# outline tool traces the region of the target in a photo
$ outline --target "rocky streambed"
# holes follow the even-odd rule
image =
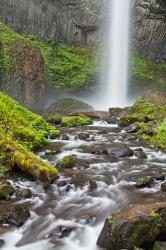
[[[15,188],[5,198],[8,200],[1,200],[0,209],[0,247],[5,250],[10,250],[19,249],[23,250],[32,249],[49,250],[53,249],[62,250],[97,250],[102,248],[119,250],[122,249],[137,249],[136,247],[147,249],[152,248],[156,241],[162,241],[162,248],[166,240],[166,204],[165,200],[166,196],[166,186],[165,182],[166,170],[166,154],[158,149],[149,148],[144,142],[140,141],[132,131],[128,132],[123,126],[119,126],[119,120],[115,118],[102,120],[99,118],[93,120],[93,124],[76,128],[60,128],[61,136],[54,140],[50,140],[47,146],[42,148],[38,153],[39,157],[55,166],[60,166],[59,178],[50,185],[44,185],[26,177],[15,178],[4,184],[11,185]]]

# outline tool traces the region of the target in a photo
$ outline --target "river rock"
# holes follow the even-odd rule
[[[74,168],[76,163],[76,157],[72,155],[71,156],[67,156],[57,162],[56,167],[57,169],[62,170],[65,168]]]
[[[67,134],[63,134],[61,137],[61,140],[69,140],[70,138]]]
[[[74,225],[69,226],[65,225],[59,225],[57,228],[53,229],[51,233],[47,235],[47,237],[50,241],[50,242],[54,244],[58,242],[59,240],[68,236],[69,236],[69,235],[72,231],[77,229],[79,227],[77,226],[72,226]]]
[[[26,198],[31,198],[32,196],[32,191],[29,189],[24,189],[20,191],[19,197],[21,198],[28,199]]]
[[[3,239],[0,239],[0,248],[2,248],[4,246],[5,242]]]
[[[78,137],[79,139],[84,140],[88,139],[90,136],[88,133],[84,132],[80,133],[79,132]]]
[[[90,181],[89,179],[89,187],[90,191],[95,191],[93,190],[97,189],[97,185],[96,181],[91,179]]]
[[[7,199],[14,193],[14,189],[10,183],[11,182],[6,181],[2,181],[0,184],[0,199]]]
[[[30,213],[28,207],[27,209],[27,205],[17,205],[13,202],[5,201],[0,203],[0,233],[3,233],[10,230],[15,227],[19,227],[23,225],[27,220],[30,216]]]
[[[126,131],[129,133],[136,133],[138,131],[139,127],[137,124],[131,124],[131,125],[125,128],[125,132]]]
[[[150,188],[154,182],[153,178],[150,176],[141,176],[143,177],[139,177],[137,181],[136,186],[138,188],[142,188],[149,187]]]
[[[139,148],[135,150],[134,153],[137,157],[139,159],[146,159],[147,157],[147,156],[142,148]]]
[[[166,183],[163,183],[161,186],[161,190],[162,192],[166,192]]]
[[[110,156],[113,155],[115,155],[119,157],[129,157],[133,156],[133,152],[126,144],[118,143],[114,143],[110,145],[109,146],[106,150],[103,151]]]
[[[136,247],[145,248],[143,247],[149,248],[152,246],[159,235],[165,234],[166,226],[166,201],[157,201],[152,199],[150,200],[145,200],[141,203],[134,205],[129,206],[129,207],[118,212],[108,217],[105,222],[104,226],[96,243],[101,247],[110,250],[121,250],[123,249],[132,250]]]

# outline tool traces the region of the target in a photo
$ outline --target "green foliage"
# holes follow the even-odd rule
[[[131,74],[135,77],[137,77],[144,80],[144,81],[151,82],[153,85],[154,83],[160,86],[165,87],[166,76],[165,71],[166,73],[166,64],[162,63],[157,63],[151,60],[146,57],[140,52],[135,50],[133,53],[131,63]]]
[[[155,242],[155,243],[152,250],[161,250],[160,243],[159,242]]]
[[[47,182],[51,182],[54,176],[58,171],[49,164],[42,161],[35,155],[28,151],[37,147],[42,143],[45,143],[47,140],[48,135],[58,136],[58,131],[53,127],[48,125],[41,116],[37,115],[25,108],[20,106],[18,103],[11,98],[1,92],[0,93],[0,157],[3,161],[4,165],[14,166],[18,166],[22,170],[28,172],[36,178]],[[4,168],[0,167],[0,172],[4,172]]]
[[[134,123],[138,124],[139,132],[138,130],[138,135],[143,139],[147,141],[151,144],[163,149],[166,149],[166,105],[160,105],[155,103],[145,102],[140,98],[138,98],[135,104],[130,108],[129,113],[128,115],[121,116],[121,120],[127,121],[131,123],[131,124]]]
[[[156,227],[160,227],[162,222],[161,216],[160,213],[158,213],[153,210],[152,210],[149,215],[151,217],[155,220],[154,221]]]
[[[87,125],[91,123],[91,119],[87,117],[73,116],[67,116],[62,118],[62,123],[61,121],[62,126],[69,127],[76,127],[84,125]]]
[[[0,22],[0,73],[2,77],[2,74],[4,78],[8,80],[10,72],[13,68],[15,60],[12,54],[12,45],[18,40],[25,40],[24,37],[23,37],[9,28],[9,27],[5,25]]]
[[[63,87],[70,88],[77,87],[85,85],[89,77],[97,72],[98,65],[98,61],[99,55],[98,57],[95,47],[85,46],[83,47],[79,46],[76,47],[68,44],[58,43],[54,41],[50,41],[46,42],[38,37],[31,35],[25,35],[25,37],[29,39],[39,47],[41,51],[42,55],[44,59],[45,69],[45,74],[47,79],[55,86],[61,88],[65,88]]]
[[[36,147],[42,143],[47,141],[47,138],[46,138],[48,134],[54,134],[54,135],[58,134],[58,131],[53,127],[48,125],[41,116],[38,115],[21,106],[15,101],[11,98],[0,92],[0,129],[1,133],[5,138],[9,138],[14,141],[17,141],[17,144],[26,147],[27,149],[31,149],[35,147]]]

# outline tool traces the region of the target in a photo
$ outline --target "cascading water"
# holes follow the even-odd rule
[[[114,106],[122,107],[128,105],[127,91],[128,93],[128,63],[130,28],[130,0],[111,0],[111,7],[109,12],[108,23],[108,27],[106,31],[106,36],[104,36],[105,41],[104,65],[104,69],[102,74],[100,94],[100,99],[99,97],[100,102],[98,108],[101,109],[107,109],[110,107],[116,107]]]

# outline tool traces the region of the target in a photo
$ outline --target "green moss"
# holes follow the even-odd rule
[[[9,184],[11,183],[4,182],[2,183],[0,183],[0,199],[7,198],[7,197],[12,195],[14,192],[14,188]]]
[[[65,168],[73,168],[74,167],[76,162],[76,158],[73,156],[67,156],[65,157],[61,160],[58,161],[56,166],[57,168],[57,169],[61,170]]]
[[[134,78],[142,79],[143,80],[143,84],[149,83],[148,85],[149,87],[149,84],[157,86],[164,87],[165,89],[166,73],[165,75],[166,69],[166,64],[164,63],[158,63],[151,60],[146,57],[140,52],[135,50],[131,58],[131,75],[135,77]]]
[[[138,136],[143,139],[149,142],[150,144],[166,150],[166,105],[160,105],[155,103],[145,102],[140,98],[138,98],[136,102],[129,110],[129,114],[121,117],[121,120],[127,121],[132,124],[133,123],[138,124],[138,128],[139,128],[138,132]],[[145,116],[147,119],[144,120]]]
[[[91,119],[87,117],[73,116],[67,116],[62,118],[62,123],[61,121],[62,126],[69,127],[76,127],[90,124],[91,123]]]
[[[18,167],[22,170],[27,172],[34,176],[34,177],[46,182],[51,182],[57,173],[57,170],[49,164],[44,162],[31,152],[29,151],[38,147],[43,143],[47,142],[47,135],[56,136],[59,134],[57,129],[53,127],[48,125],[42,117],[36,114],[21,106],[15,101],[11,98],[1,92],[0,93],[0,157],[3,162],[3,166],[7,166]]]
[[[162,223],[162,219],[160,213],[158,213],[153,210],[149,213],[149,216],[153,218],[155,225],[157,228],[160,228]]]
[[[19,40],[25,40],[25,38],[15,32],[7,26],[3,24],[0,21],[0,74],[2,78],[2,75],[5,80],[9,80],[9,76],[11,71],[12,70],[14,65],[15,59],[12,54],[12,46],[14,43],[15,42]]]
[[[86,46],[82,47],[83,46],[74,46],[67,44],[61,43],[57,43],[54,41],[49,41],[47,42],[43,40],[36,36],[30,35],[25,35],[26,38],[30,40],[34,43],[40,48],[42,55],[44,59],[45,69],[45,75],[49,82],[55,86],[59,88],[71,88],[86,85],[88,79],[98,71],[98,61],[99,55],[98,57],[95,47]]]
[[[155,242],[155,243],[152,250],[161,250],[160,243],[159,242]]]
[[[16,141],[18,146],[19,145],[25,147],[28,149],[31,149],[37,147],[42,143],[46,142],[47,140],[47,136],[50,135],[54,135],[52,136],[58,135],[58,130],[55,128],[47,124],[42,117],[36,114],[21,106],[15,101],[11,98],[1,92],[0,93],[0,130],[3,137],[8,138],[11,140]]]

